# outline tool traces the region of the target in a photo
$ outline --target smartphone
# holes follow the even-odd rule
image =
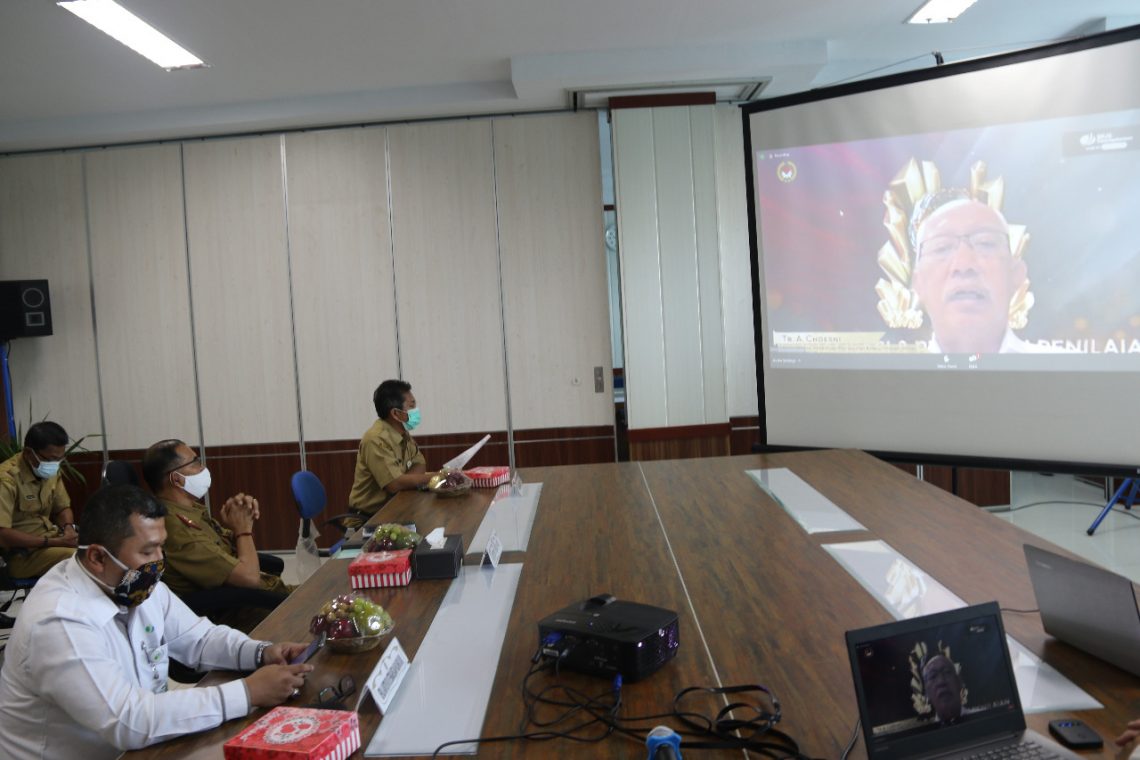
[[[1064,746],[1075,749],[1089,749],[1103,747],[1103,742],[1100,736],[1081,720],[1071,719],[1052,719],[1048,725],[1050,733]]]
[[[320,649],[324,646],[327,640],[327,633],[322,632],[318,637],[314,639],[304,651],[290,662],[291,666],[305,663]]]

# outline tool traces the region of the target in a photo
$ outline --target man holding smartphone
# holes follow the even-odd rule
[[[164,569],[165,508],[146,492],[132,485],[103,488],[88,500],[79,524],[79,553],[51,569],[32,590],[18,616],[0,673],[0,735],[4,736],[4,756],[16,760],[75,757],[99,760],[189,733],[210,729],[227,720],[246,716],[254,708],[278,705],[296,694],[312,666],[287,664],[306,649],[306,644],[260,642],[230,628],[216,625],[193,614],[160,580]],[[168,691],[167,672],[170,657],[192,667],[254,671],[248,677],[214,687]]]

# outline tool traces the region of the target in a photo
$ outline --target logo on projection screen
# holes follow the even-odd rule
[[[786,160],[779,163],[777,167],[777,176],[780,181],[785,183],[789,183],[795,180],[797,175],[797,168],[794,162]]]

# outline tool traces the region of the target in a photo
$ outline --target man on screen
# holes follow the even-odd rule
[[[962,681],[954,664],[944,655],[936,655],[928,660],[922,669],[922,676],[924,692],[939,721],[944,723],[957,721],[963,714],[962,696]]]
[[[1001,213],[983,202],[975,200],[963,189],[946,189],[924,196],[915,206],[909,229],[915,260],[911,284],[934,329],[928,349],[933,353],[1034,353],[1051,350],[1018,338],[1009,327],[1009,303],[1028,276],[1025,261],[1012,255],[1010,244],[1009,226]]]

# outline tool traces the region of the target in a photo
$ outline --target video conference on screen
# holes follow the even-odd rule
[[[754,141],[753,166],[769,356],[772,368],[1040,369],[1089,370],[1136,370],[1140,365],[1140,242],[1135,233],[1140,205],[1140,109],[836,143],[773,148]]]
[[[1013,686],[1004,675],[1008,670],[998,628],[987,617],[971,621],[951,624],[916,634],[901,635],[859,645],[856,653],[871,731],[871,740],[917,735],[949,726],[1009,713],[1018,709],[1013,697]]]

